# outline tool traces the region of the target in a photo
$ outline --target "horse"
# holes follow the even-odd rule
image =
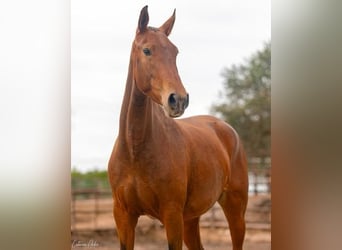
[[[118,135],[108,165],[108,174],[113,196],[113,212],[121,250],[130,250],[134,249],[135,229],[139,216],[146,215],[159,219],[164,226],[169,250],[181,250],[183,243],[191,250],[204,249],[201,242],[199,226],[200,216],[210,209],[218,201],[228,221],[232,240],[233,250],[242,250],[245,232],[245,214],[248,197],[248,177],[246,156],[237,132],[230,125],[219,119],[208,115],[196,116],[180,119],[172,119],[182,115],[189,104],[189,95],[186,91],[179,76],[176,64],[177,48],[169,39],[175,20],[175,12],[160,28],[148,27],[149,17],[147,5],[140,12],[136,34],[132,45],[125,91],[121,108]]]

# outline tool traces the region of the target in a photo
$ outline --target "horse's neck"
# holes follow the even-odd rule
[[[153,103],[151,99],[143,94],[136,86],[134,79],[132,65],[132,61],[130,61],[129,71],[127,79],[125,93],[122,105],[120,117],[119,139],[132,156],[135,152],[139,148],[153,138],[152,131],[156,130],[161,131],[156,127],[161,126],[160,119],[154,119],[156,115],[160,115],[160,109],[157,105]]]
[[[132,83],[132,90],[130,96],[130,101],[128,106],[127,113],[123,113],[126,117],[125,127],[126,131],[126,137],[130,140],[133,145],[137,145],[145,142],[146,138],[150,138],[152,129],[153,109],[151,100],[147,97],[138,89],[134,83]]]

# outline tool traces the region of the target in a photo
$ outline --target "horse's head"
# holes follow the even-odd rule
[[[189,102],[189,97],[178,74],[176,63],[176,57],[178,53],[178,48],[167,38],[171,32],[175,19],[175,12],[163,25],[158,28],[148,27],[149,17],[146,5],[141,11],[139,19],[138,26],[132,52],[134,80],[136,85],[140,91],[151,98],[155,102],[163,106],[166,113],[171,117],[177,117],[182,115],[187,107]]]

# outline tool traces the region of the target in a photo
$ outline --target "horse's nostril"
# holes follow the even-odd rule
[[[178,94],[173,93],[169,95],[168,101],[169,107],[175,112],[179,113],[183,113],[186,108],[188,107],[189,101],[189,97],[188,93],[187,95],[183,97],[178,95]]]
[[[174,108],[177,106],[177,95],[175,94],[171,94],[169,97],[168,101],[170,106]]]
[[[189,94],[187,94],[185,102],[185,108],[187,108],[189,104]]]

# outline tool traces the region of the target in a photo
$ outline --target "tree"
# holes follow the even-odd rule
[[[271,100],[270,96],[271,88],[271,42],[265,44],[263,49],[252,55],[245,63],[238,66],[233,65],[229,68],[224,69],[222,76],[225,78],[224,83],[224,88],[220,95],[222,100],[220,103],[212,105],[211,109],[212,113],[220,116],[237,130],[243,142],[249,158],[255,157],[263,159],[270,156],[270,123],[271,109],[270,104]]]

